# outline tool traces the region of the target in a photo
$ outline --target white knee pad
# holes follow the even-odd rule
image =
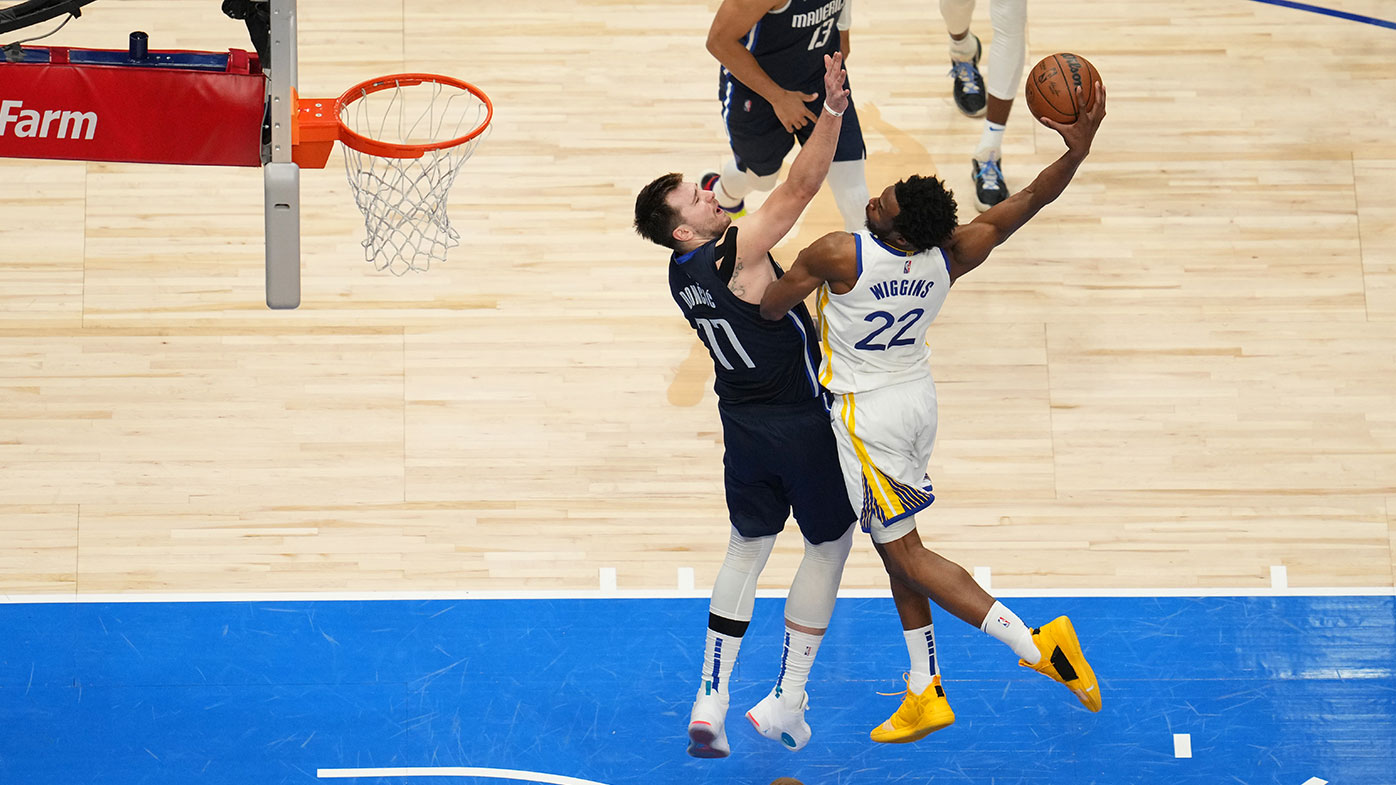
[[[757,582],[770,554],[776,539],[775,535],[757,538],[745,538],[732,528],[727,554],[715,580],[710,603],[710,612],[719,616],[736,621],[749,621],[752,616]]]
[[[940,11],[948,32],[954,34],[958,34],[969,30],[976,0],[940,0]]]
[[[865,158],[852,161],[836,161],[831,163],[826,179],[831,189],[839,211],[844,220],[845,230],[851,233],[860,230],[866,225],[866,210],[869,200],[869,195],[865,173]]]
[[[1026,56],[1026,0],[991,0],[990,6],[993,35],[984,69],[985,87],[990,96],[1008,101],[1013,100],[1020,92]]]
[[[785,619],[799,625],[815,629],[827,628],[834,606],[844,566],[851,548],[854,527],[852,523],[840,539],[816,545],[805,540],[805,553],[791,586],[785,606]]]

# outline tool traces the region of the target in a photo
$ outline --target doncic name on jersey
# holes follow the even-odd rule
[[[691,309],[699,305],[704,305],[709,308],[717,309],[711,294],[706,289],[695,283],[687,286],[679,291],[679,295],[687,305]]]

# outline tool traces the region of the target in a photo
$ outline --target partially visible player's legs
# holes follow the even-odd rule
[[[960,566],[925,548],[913,525],[909,532],[896,531],[896,526],[873,530],[875,544],[890,574],[958,617],[1008,646],[1019,656],[1021,665],[1032,668],[1067,686],[1089,710],[1100,711],[1101,699],[1096,678],[1084,655],[1069,618],[1062,616],[1039,628],[1029,628],[1009,609],[990,595]]]
[[[994,36],[989,49],[986,80],[987,106],[985,126],[972,160],[972,170],[976,187],[976,207],[981,212],[1006,199],[1010,191],[1004,180],[1002,169],[1002,140],[1008,118],[1023,75],[1026,52],[1026,0],[991,0],[991,17]]]
[[[844,222],[845,230],[852,233],[866,226],[866,208],[869,201],[869,193],[865,176],[866,149],[855,104],[851,101],[844,117],[836,150],[826,178]],[[800,136],[802,145],[812,131],[812,126],[807,126]]]
[[[714,583],[700,685],[691,713],[688,751],[691,756],[706,758],[726,757],[730,751],[725,732],[725,717],[729,702],[728,683],[743,637],[751,619],[757,581],[774,545],[775,535],[753,538],[743,537],[734,527],[731,532],[727,554]]]
[[[954,100],[958,109],[967,116],[976,117],[982,116],[985,111],[985,89],[984,80],[977,66],[982,52],[981,40],[969,31],[976,0],[940,0],[940,11],[950,38],[949,45]]]
[[[910,659],[910,666],[907,676],[907,690],[902,703],[895,714],[872,731],[870,735],[873,741],[884,743],[905,743],[915,741],[954,722],[954,714],[949,705],[941,683],[929,603],[925,595],[896,578],[889,575],[893,599],[899,614]]]
[[[740,169],[735,159],[729,159],[724,165],[721,172],[708,172],[703,174],[699,181],[700,187],[713,192],[719,205],[736,219],[746,214],[744,198],[753,192],[767,192],[773,189],[778,181],[778,175],[774,173],[762,176]]]
[[[808,705],[806,683],[833,611],[844,565],[851,548],[854,527],[850,524],[842,537],[818,545],[805,540],[805,555],[790,588],[785,607],[786,628],[779,673],[774,689],[746,714],[755,729],[765,737],[778,741],[791,750],[799,750],[808,743],[812,733],[803,716]]]
[[[832,162],[826,178],[844,222],[845,230],[849,232],[855,232],[865,227],[867,219],[866,210],[870,197],[866,181],[865,168],[866,158],[860,158],[856,160]]]
[[[783,160],[794,144],[794,136],[784,128],[768,101],[732,83],[722,91],[723,113],[733,157],[725,162],[720,172],[707,172],[699,178],[700,187],[713,192],[719,205],[736,218],[745,214],[744,198],[755,191],[767,192],[775,187]]]

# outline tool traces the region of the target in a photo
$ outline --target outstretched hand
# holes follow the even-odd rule
[[[1098,81],[1094,84],[1095,100],[1093,106],[1086,112],[1078,116],[1074,123],[1064,124],[1045,118],[1039,118],[1043,124],[1059,133],[1070,151],[1083,157],[1089,153],[1092,142],[1101,123],[1106,114],[1106,94],[1102,83]],[[1076,86],[1075,90],[1078,106],[1083,96],[1081,88]]]
[[[826,68],[826,72],[824,78],[826,102],[833,111],[840,113],[845,111],[849,102],[850,91],[845,87],[847,75],[843,67],[843,52],[836,51],[831,55],[825,55],[824,59]]]

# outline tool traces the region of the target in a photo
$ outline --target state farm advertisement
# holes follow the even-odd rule
[[[114,66],[22,63],[0,67],[0,157],[239,166],[259,166],[265,83],[263,75]]]

